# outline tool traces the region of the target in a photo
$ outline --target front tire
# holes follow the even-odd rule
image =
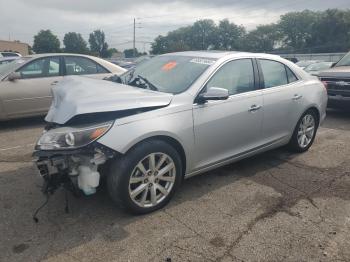
[[[319,121],[317,113],[313,110],[308,110],[302,115],[297,124],[294,131],[291,139],[288,146],[292,151],[301,153],[306,151],[310,148],[314,141],[317,132]]]
[[[129,211],[135,214],[143,214],[151,212],[164,207],[170,200],[181,183],[183,175],[181,160],[177,151],[170,145],[164,141],[156,140],[151,140],[140,143],[123,156],[117,159],[111,164],[107,179],[108,190],[111,197],[117,204],[124,207]]]

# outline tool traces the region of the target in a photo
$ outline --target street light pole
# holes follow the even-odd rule
[[[136,24],[136,20],[134,17],[133,30],[133,57],[136,57],[136,50],[135,43],[136,41],[135,36]]]

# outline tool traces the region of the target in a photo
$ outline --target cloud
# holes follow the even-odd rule
[[[97,1],[93,0],[12,0],[10,1],[0,1],[0,39],[16,39],[32,44],[33,36],[41,29],[51,29],[62,40],[65,33],[71,31],[80,32],[87,41],[89,33],[95,29],[101,29],[105,31],[110,46],[123,50],[132,46],[133,19],[137,17],[137,49],[149,49],[149,44],[158,34],[165,34],[170,30],[190,24],[199,19],[207,18],[216,21],[226,18],[237,24],[242,24],[250,30],[260,24],[276,22],[281,14],[290,11],[307,9],[316,10],[323,10],[329,8],[350,8],[350,0],[335,0],[331,1],[317,0],[302,1],[298,0],[242,0],[193,0],[189,1],[181,0],[172,1],[166,0],[134,0],[130,1],[112,0]]]

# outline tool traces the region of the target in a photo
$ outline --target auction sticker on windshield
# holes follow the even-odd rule
[[[202,58],[192,58],[194,59],[190,60],[191,63],[195,63],[200,64],[210,65],[214,64],[215,60],[208,59]]]
[[[169,62],[162,67],[162,70],[165,71],[169,71],[176,67],[177,63],[174,61],[170,61],[172,62]]]

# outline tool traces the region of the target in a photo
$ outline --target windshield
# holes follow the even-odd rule
[[[9,74],[18,68],[20,65],[21,64],[25,63],[29,58],[22,58],[14,60],[13,61],[9,63],[3,64],[0,65],[0,79],[1,79]]]
[[[305,70],[306,71],[308,72],[313,71],[318,71],[330,68],[332,66],[332,62],[321,62],[323,63],[318,63],[312,64],[306,67]]]
[[[155,57],[136,66],[136,68],[127,72],[121,76],[123,83],[138,87],[151,89],[162,92],[177,94],[187,90],[196,79],[211,65],[216,61],[213,59],[186,56],[168,55]]]
[[[335,66],[335,67],[340,66],[350,66],[350,52],[346,54]]]

